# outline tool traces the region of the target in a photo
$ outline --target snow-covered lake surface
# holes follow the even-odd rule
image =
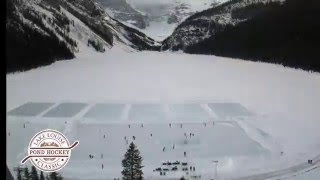
[[[313,166],[304,165],[304,163],[320,154],[320,92],[320,74],[287,68],[277,65],[249,62],[212,56],[200,56],[175,53],[140,52],[128,53],[115,48],[103,54],[88,51],[79,53],[75,60],[57,62],[49,66],[25,72],[7,75],[7,132],[7,151],[8,165],[12,170],[26,154],[28,141],[36,132],[48,128],[56,129],[64,133],[71,141],[80,140],[80,145],[74,150],[68,165],[62,171],[65,177],[71,179],[98,179],[119,177],[121,169],[121,162],[127,146],[124,137],[131,141],[133,135],[144,159],[144,174],[150,179],[159,179],[159,174],[152,171],[164,162],[179,160],[188,162],[196,167],[196,173],[202,175],[202,179],[211,179],[215,173],[212,161],[219,160],[217,176],[221,179],[231,179],[241,177],[251,177],[258,174],[267,173],[266,178],[269,172],[280,170],[280,175],[289,174],[295,179],[303,175],[293,175]],[[317,169],[303,174],[304,179],[320,176]],[[183,172],[168,173],[167,178],[181,176]],[[95,155],[94,160],[87,157],[90,153]],[[314,167],[319,165],[319,161],[315,159]],[[183,151],[187,151],[187,157],[183,156]],[[195,133],[191,138],[188,133]],[[101,169],[102,162],[106,168]],[[297,168],[289,168],[298,164]]]

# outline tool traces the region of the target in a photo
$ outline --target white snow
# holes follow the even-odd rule
[[[7,115],[7,132],[8,164],[11,169],[24,157],[29,140],[37,132],[49,127],[66,133],[69,141],[80,140],[80,144],[73,152],[70,162],[62,172],[68,179],[98,179],[119,177],[121,169],[121,160],[126,148],[124,137],[131,138],[134,134],[137,138],[136,142],[144,158],[144,173],[149,179],[159,178],[158,173],[151,171],[161,165],[162,161],[185,160],[195,165],[198,173],[202,175],[202,179],[208,179],[214,175],[212,160],[219,160],[218,169],[218,178],[251,177],[256,174],[267,173],[266,177],[272,176],[270,172],[288,168],[288,170],[274,173],[283,175],[289,172],[295,173],[296,169],[300,171],[309,166],[305,165],[306,161],[318,155],[320,151],[320,110],[320,74],[293,69],[271,64],[250,62],[213,56],[209,56],[151,52],[125,52],[116,46],[106,53],[97,53],[85,48],[78,54],[76,59],[69,61],[60,61],[48,66],[20,73],[7,74],[7,106],[8,112],[28,102],[55,103],[54,110],[61,103],[82,103],[91,105],[72,117],[44,117],[46,113],[33,117]],[[231,112],[227,110],[220,110],[220,117],[216,110],[207,105],[211,103],[238,103],[253,115],[242,117],[235,117],[234,112],[243,112],[236,108]],[[113,115],[107,112],[102,113],[96,105],[96,104],[123,104],[121,111]],[[172,120],[172,129],[168,125],[168,120],[160,121],[167,111],[174,111],[178,120]],[[184,133],[194,132],[195,136],[188,140],[188,144],[184,145]],[[98,109],[90,117],[84,115],[94,107]],[[105,114],[118,120],[111,121],[102,119]],[[159,115],[156,119],[148,118],[143,119],[144,115],[154,118],[153,113]],[[91,160],[87,157],[91,153],[95,155],[95,159]],[[174,142],[177,146],[175,150],[169,149]],[[220,118],[231,113],[233,118]],[[187,158],[183,157],[183,150],[188,152]],[[164,145],[168,148],[166,152],[161,152]],[[190,113],[190,120],[182,114]],[[177,177],[180,173],[172,173],[171,177]],[[100,158],[100,153],[104,153],[104,159]],[[101,138],[105,132],[107,139]],[[317,177],[319,173],[309,175]],[[101,170],[101,163],[106,167]],[[297,168],[289,168],[297,164]],[[130,122],[132,128],[127,128]],[[145,123],[143,129],[140,123]],[[281,157],[280,151],[285,152]],[[22,127],[26,122],[26,129]],[[133,107],[133,113],[129,111]],[[205,122],[209,123],[204,127]]]

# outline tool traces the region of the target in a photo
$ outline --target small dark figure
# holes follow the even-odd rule
[[[195,166],[193,166],[193,171],[195,171]]]
[[[124,140],[127,140],[126,136],[125,135]]]
[[[192,135],[192,133],[190,133],[190,138]]]
[[[283,154],[283,152],[281,152],[281,157]]]
[[[141,125],[142,129],[144,126],[142,123]]]
[[[185,138],[186,137],[186,133],[184,133]]]
[[[192,171],[192,166],[190,166],[190,171]]]
[[[152,138],[152,133],[150,135]]]
[[[133,136],[133,140],[137,139],[135,138],[137,137]]]
[[[102,170],[104,167],[103,162],[102,164]]]
[[[65,121],[65,124],[67,124],[67,121]]]
[[[173,144],[173,149],[175,149],[175,144]]]
[[[130,129],[130,124],[128,126]]]
[[[184,157],[186,157],[186,152],[184,152]]]
[[[106,135],[103,136],[105,140],[106,136]]]
[[[26,126],[24,122],[23,128],[27,127]]]
[[[205,128],[206,127],[206,123],[204,123]]]
[[[163,153],[165,150],[165,146],[163,149]]]
[[[169,125],[170,129],[171,127],[171,122]]]
[[[8,132],[8,136],[10,136],[10,132]]]
[[[180,128],[182,128],[182,124],[180,124]]]

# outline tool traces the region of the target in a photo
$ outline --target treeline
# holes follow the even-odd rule
[[[21,180],[63,180],[63,178],[58,172],[54,172],[48,173],[45,175],[42,171],[38,172],[34,166],[33,167],[32,165],[30,170],[27,166],[25,167],[20,167],[16,168],[16,178],[14,179]]]
[[[37,25],[32,27],[24,23],[22,18],[17,15],[17,10],[15,6],[18,6],[19,1],[15,0],[7,0],[6,3],[7,8],[6,21],[6,51],[7,73],[18,71],[22,71],[27,70],[41,66],[50,64],[57,60],[64,59],[70,59],[74,57],[73,53],[68,47],[66,43],[58,39],[54,32],[48,28],[42,23],[41,18],[34,15],[30,12],[26,11],[23,14],[31,20]]]
[[[218,32],[213,36],[199,43],[190,46],[185,49],[185,52],[199,54],[211,54],[230,57],[281,64],[286,66],[308,70],[320,71],[320,60],[319,56],[320,48],[320,1],[316,0],[310,0],[306,1],[300,0],[286,0],[283,4],[277,3],[271,3],[263,4],[263,11],[259,12],[255,11],[256,16],[249,20],[234,26],[228,25],[220,32]],[[241,13],[254,12],[244,9],[235,11],[233,15],[241,16]]]

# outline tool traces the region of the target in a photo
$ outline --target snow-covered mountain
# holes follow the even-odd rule
[[[185,19],[191,15],[197,12],[210,8],[227,1],[228,0],[166,0],[162,1],[140,0],[98,0],[105,9],[112,14],[114,18],[119,20],[126,24],[130,24],[139,29],[143,32],[154,38],[158,40],[162,40],[169,36],[173,31],[175,27]]]
[[[73,53],[81,51],[81,47],[86,46],[92,46],[102,52],[116,44],[120,44],[122,47],[134,50],[157,49],[157,42],[138,31],[125,25],[109,16],[104,10],[100,8],[96,2],[92,0],[13,0],[7,2],[7,8],[11,9],[7,11],[6,30],[8,34],[7,39],[7,49],[8,59],[7,66],[9,71],[29,69],[40,65],[49,64],[58,59],[69,59],[73,57]],[[46,42],[47,47],[43,49],[43,54],[41,54],[38,48],[45,47],[42,41]]]
[[[163,51],[168,49],[175,50],[184,49],[185,47],[196,43],[210,37],[216,33],[224,29],[225,26],[229,24],[234,25],[247,20],[253,17],[258,13],[262,12],[262,9],[258,10],[254,7],[250,9],[248,13],[237,13],[237,10],[239,10],[254,4],[270,2],[270,0],[236,0],[232,0],[195,14],[191,16],[181,23],[168,38],[164,40],[162,47]],[[272,1],[280,1],[278,0],[271,0]]]
[[[145,29],[147,25],[147,16],[143,12],[139,11],[136,9],[130,4],[125,0],[97,0],[104,8],[107,12],[108,14],[114,18],[123,22],[126,22],[135,26],[139,28],[140,29]]]

